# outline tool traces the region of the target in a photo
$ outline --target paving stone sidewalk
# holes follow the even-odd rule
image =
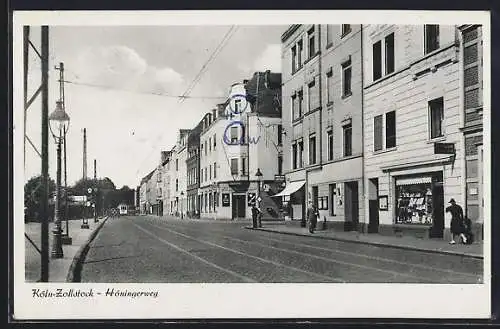
[[[79,250],[87,243],[91,235],[107,218],[100,218],[98,223],[94,223],[94,218],[88,220],[90,229],[81,229],[82,220],[69,220],[69,235],[72,239],[72,245],[63,245],[63,251],[64,257],[60,259],[52,259],[50,253],[52,246],[52,230],[54,227],[54,223],[49,223],[49,282],[65,282],[72,263]],[[41,271],[41,255],[27,238],[24,236],[25,244],[25,278],[26,282],[36,282],[40,279]],[[41,246],[41,224],[34,222],[25,223],[25,232],[28,236],[36,245],[40,250]],[[62,224],[63,230],[65,233],[65,223]]]
[[[426,252],[431,252],[471,257],[476,258],[483,258],[483,245],[482,241],[467,245],[458,243],[454,245],[450,245],[448,241],[435,239],[419,239],[415,237],[405,236],[401,237],[393,236],[386,236],[378,234],[371,234],[355,232],[334,231],[330,229],[326,230],[318,230],[311,234],[307,228],[285,225],[275,225],[263,223],[263,227],[255,229],[250,226],[244,227],[250,229],[259,230],[277,233],[304,236],[314,238],[335,240],[377,245],[378,246],[392,247],[404,249],[420,250]]]

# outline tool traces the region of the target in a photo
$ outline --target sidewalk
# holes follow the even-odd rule
[[[420,239],[408,236],[401,237],[393,236],[386,236],[378,234],[371,234],[355,232],[334,231],[330,229],[324,231],[318,230],[313,234],[309,233],[307,228],[285,225],[276,225],[263,223],[263,228],[254,228],[249,226],[244,227],[247,229],[258,230],[283,234],[312,237],[312,238],[333,240],[367,244],[378,246],[405,249],[418,250],[428,252],[455,255],[463,256],[481,259],[483,258],[483,245],[482,241],[476,241],[470,245],[458,244],[450,245],[448,241],[443,240],[425,239]],[[321,229],[321,222],[319,226]]]
[[[82,220],[69,220],[69,235],[72,239],[72,245],[63,245],[63,249],[64,257],[59,259],[52,259],[50,255],[52,244],[52,230],[54,227],[54,223],[49,223],[49,282],[66,282],[69,272],[73,270],[77,258],[81,257],[85,246],[89,244],[100,228],[106,222],[107,217],[99,219],[99,223],[95,223],[93,218],[88,220],[90,229],[81,229]],[[25,236],[25,278],[26,282],[36,282],[40,279],[41,267],[41,255],[29,241]],[[41,248],[41,223],[30,222],[25,224],[25,232],[38,248]],[[62,224],[63,230],[65,233],[65,223]]]

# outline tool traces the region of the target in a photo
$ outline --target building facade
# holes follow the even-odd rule
[[[318,208],[322,219],[331,222],[330,225],[345,230],[364,230],[364,205],[361,201],[364,193],[363,176],[363,139],[362,102],[363,98],[362,79],[362,41],[361,25],[291,25],[282,36],[283,108],[284,154],[286,189],[280,194],[283,198],[287,219],[300,220],[305,218],[307,201],[312,201]]]
[[[363,117],[364,131],[364,163],[366,194],[365,203],[365,215],[368,220],[369,231],[390,234],[416,235],[420,237],[442,238],[449,233],[449,221],[445,221],[445,208],[452,197],[462,206],[465,201],[461,186],[464,173],[461,125],[461,105],[459,45],[455,25],[363,25],[364,78]]]
[[[199,200],[198,195],[200,168],[200,144],[201,122],[192,130],[191,130],[188,136],[187,147],[186,173],[187,177],[187,214],[188,218],[199,218],[200,212]]]
[[[463,141],[463,147],[465,151],[465,155],[463,164],[465,173],[462,184],[464,188],[462,192],[465,198],[465,206],[464,211],[473,224],[476,237],[483,238],[484,209],[483,186],[484,186],[483,167],[484,163],[483,148],[483,82],[482,27],[479,25],[464,25],[459,26],[460,54],[460,60],[461,94],[463,107],[462,112],[461,130],[464,136]]]

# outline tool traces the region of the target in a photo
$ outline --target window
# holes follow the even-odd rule
[[[241,99],[235,99],[234,104],[234,112],[235,114],[239,114],[241,110]]]
[[[246,176],[248,175],[247,158],[243,157],[241,159],[242,175]]]
[[[231,143],[237,143],[238,141],[238,128],[234,126],[232,127],[231,128]]]
[[[373,44],[373,81],[378,80],[382,75],[382,52],[381,41],[379,41]]]
[[[326,28],[326,37],[327,41],[326,46],[327,47],[331,46],[333,43],[333,25],[327,25]]]
[[[312,27],[308,32],[308,38],[309,54],[309,58],[312,58],[316,53],[315,44],[315,40],[314,27]]]
[[[178,190],[178,179],[175,180],[176,188],[175,186],[177,192]]]
[[[303,91],[301,90],[297,92],[298,98],[298,116],[301,117],[303,112]]]
[[[176,159],[176,171],[178,171],[179,167],[178,159]]]
[[[333,103],[333,71],[331,68],[326,74],[326,84],[327,100],[327,104],[329,104]]]
[[[205,167],[205,181],[209,180],[208,179],[208,172],[207,174],[208,169],[209,168]]]
[[[238,175],[238,160],[240,159],[231,159],[231,174],[234,175]]]
[[[352,154],[352,124],[349,124],[343,127],[343,146],[344,156],[351,156]]]
[[[319,107],[319,89],[316,84],[315,79],[308,84],[308,111],[311,111]]]
[[[295,142],[292,146],[292,167],[293,169],[297,169],[297,145]]]
[[[309,138],[309,164],[312,165],[316,163],[316,139],[315,135],[311,135]]]
[[[214,162],[213,167],[214,168],[213,171],[213,176],[215,180],[216,177],[216,162]]]
[[[297,50],[296,46],[294,46],[291,48],[292,56],[292,74],[296,72],[297,68]]]
[[[214,134],[213,139],[213,149],[215,152],[216,146],[216,134]]]
[[[212,147],[211,138],[209,138],[209,151],[211,152],[212,151]]]
[[[327,132],[327,138],[328,156],[328,161],[333,160],[333,130],[330,128]]]
[[[292,115],[293,120],[298,119],[300,117],[298,113],[297,100],[297,95],[295,94],[291,96]]]
[[[374,117],[374,151],[379,151],[383,149],[383,116],[379,115]]]
[[[351,30],[351,25],[349,24],[342,24],[342,33],[341,35],[342,37],[348,34]]]
[[[283,133],[282,126],[283,125],[279,124],[277,126],[277,132],[278,136],[277,137],[278,145],[282,145],[282,135]]]
[[[213,166],[209,165],[209,178],[211,181],[212,177],[212,167]]]
[[[280,155],[278,157],[278,175],[281,175],[283,170],[283,157],[284,156]]]
[[[303,141],[299,141],[298,144],[298,167],[301,168],[304,166],[303,161],[303,152],[304,150]]]
[[[396,147],[396,114],[395,110],[390,112],[386,113],[386,147],[387,149],[391,148]]]
[[[201,143],[201,148],[200,157],[203,155],[204,145],[205,144]]]
[[[343,97],[346,97],[351,95],[352,94],[351,85],[351,73],[352,75],[351,66],[351,62],[350,60],[342,64],[342,87]]]
[[[394,72],[395,67],[395,63],[394,42],[394,33],[392,33],[385,37],[385,73],[388,74]]]
[[[298,68],[299,70],[302,66],[303,50],[303,41],[301,40],[299,40],[297,44],[298,49],[297,54],[297,60]]]
[[[430,114],[430,135],[431,139],[440,137],[444,136],[443,128],[444,110],[443,98],[441,97],[430,101],[428,105]]]
[[[207,155],[207,141],[203,142],[205,143],[205,155]]]
[[[424,45],[425,43],[425,54],[427,54],[439,48],[439,25],[425,25],[424,28],[425,40]]]

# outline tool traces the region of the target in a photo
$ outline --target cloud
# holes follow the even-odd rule
[[[159,68],[148,65],[147,61],[143,58],[134,50],[128,47],[119,45],[99,47],[92,47],[87,49],[78,57],[77,66],[75,70],[77,79],[82,82],[95,84],[117,88],[144,92],[171,93],[181,90],[184,82],[183,76],[170,67],[163,67]]]
[[[261,71],[270,70],[277,73],[281,72],[281,44],[268,44],[264,50],[257,58],[254,63],[253,67],[255,71]]]

